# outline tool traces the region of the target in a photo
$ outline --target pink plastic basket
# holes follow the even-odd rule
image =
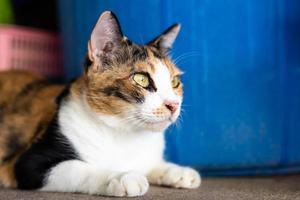
[[[57,34],[50,33],[34,29],[27,28],[15,26],[0,25],[0,70],[18,69],[25,70],[29,70],[35,73],[41,74],[45,76],[52,77],[59,77],[63,75],[62,54],[60,39]]]

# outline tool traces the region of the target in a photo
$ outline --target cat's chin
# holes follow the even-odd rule
[[[169,119],[167,120],[156,122],[152,122],[148,121],[144,122],[145,126],[145,128],[146,128],[152,131],[157,132],[162,132],[166,130],[171,124],[172,123]]]

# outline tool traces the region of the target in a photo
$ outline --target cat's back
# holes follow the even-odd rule
[[[4,71],[0,72],[0,107],[3,107],[5,103],[10,103],[18,93],[20,93],[26,85],[32,82],[34,82],[38,80],[42,80],[42,77],[40,77],[32,73],[24,71],[10,70],[12,71]]]
[[[64,86],[51,83],[42,77],[29,72],[19,71],[5,71],[0,73],[0,178],[2,183],[8,181],[3,185],[11,185],[9,180],[13,180],[10,176],[14,163],[16,157],[21,154],[24,150],[28,148],[37,137],[41,136],[56,113],[57,107],[55,100],[57,96],[62,92]]]
[[[0,116],[4,116],[12,112],[21,114],[25,109],[27,115],[40,112],[34,109],[38,107],[52,106],[56,97],[62,90],[63,86],[52,83],[46,79],[41,76],[34,74],[30,72],[24,71],[10,70],[12,71],[6,71],[0,72]]]

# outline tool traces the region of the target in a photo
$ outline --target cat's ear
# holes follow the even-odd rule
[[[153,46],[154,46],[160,50],[164,53],[166,53],[171,49],[176,38],[180,30],[180,24],[174,24],[165,31],[160,35],[148,43],[148,45]]]
[[[101,14],[101,15],[96,24],[92,32],[89,43],[88,44],[88,55],[90,60],[93,61],[99,61],[100,56],[111,56],[115,51],[115,50],[119,48],[122,43],[122,41],[123,35],[117,19],[115,15],[110,11],[106,11]]]

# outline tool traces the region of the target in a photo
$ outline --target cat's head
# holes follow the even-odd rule
[[[123,35],[118,22],[114,14],[106,10],[100,17],[91,35],[88,45],[88,50],[87,63],[85,69],[85,94],[87,104],[91,109],[95,113],[102,119],[104,118],[111,126],[129,126],[135,129],[143,129],[155,131],[162,131],[165,129],[177,119],[180,113],[183,93],[183,86],[180,80],[181,72],[169,58],[168,53],[179,32],[180,25],[176,24],[172,26],[160,35],[146,45],[137,45],[130,41]]]

